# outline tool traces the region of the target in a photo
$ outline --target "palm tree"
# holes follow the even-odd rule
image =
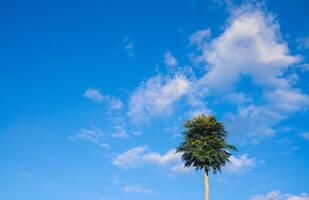
[[[203,169],[205,178],[205,200],[209,200],[209,190],[208,175],[211,170],[214,174],[221,171],[221,167],[225,166],[229,162],[230,162],[229,158],[231,155],[230,151],[236,151],[237,149],[232,145],[228,144],[225,140],[228,134],[225,130],[223,123],[218,122],[214,116],[207,116],[202,114],[195,117],[191,120],[187,120],[184,124],[184,137],[185,141],[177,147],[177,153],[180,153],[185,166],[186,167],[193,167],[197,170]]]

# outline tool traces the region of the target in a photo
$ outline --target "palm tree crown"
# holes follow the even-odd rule
[[[229,162],[229,157],[231,156],[230,151],[236,151],[237,149],[233,145],[227,144],[225,140],[228,134],[225,130],[224,125],[216,120],[215,116],[198,115],[191,120],[187,120],[184,125],[184,137],[185,141],[177,148],[177,152],[182,154],[182,158],[186,167],[194,167],[198,170],[199,169],[204,169],[207,175],[209,171],[213,171],[213,173],[221,172],[221,168]]]

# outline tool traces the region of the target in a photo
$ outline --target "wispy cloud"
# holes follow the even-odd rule
[[[164,62],[167,66],[172,67],[177,66],[177,59],[173,56],[172,55],[170,51],[169,51],[165,53],[164,56]]]
[[[128,186],[124,186],[122,189],[124,192],[132,194],[140,194],[138,193],[145,194],[149,194],[154,195],[158,193],[156,192],[155,191],[141,186],[135,185],[126,185]]]
[[[133,41],[128,37],[125,37],[123,41],[125,46],[125,50],[126,50],[129,57],[129,58],[133,58],[134,56],[134,47],[135,49]]]
[[[88,98],[89,99],[94,102],[99,103],[103,102],[103,98],[104,100],[102,93],[101,94],[100,90],[93,88],[88,88],[84,93],[84,97]]]
[[[127,129],[125,129],[121,126],[115,126],[114,129],[115,129],[113,133],[112,132],[112,137],[119,138],[124,138],[129,136],[129,135],[126,130]]]
[[[308,140],[309,142],[309,132],[303,132],[299,135],[306,140]]]
[[[107,106],[109,110],[117,110],[122,108],[123,106],[123,104],[121,100],[115,97],[108,95],[103,95],[99,89],[91,88],[87,88],[83,95],[83,96],[96,103],[105,103]]]
[[[309,47],[309,36],[305,37],[301,37],[297,38],[296,42],[297,42],[299,50],[300,49],[308,49]]]
[[[255,195],[250,199],[253,200],[309,200],[309,198],[307,194],[305,193],[299,194],[301,195],[284,194],[279,190],[275,190],[263,195]]]
[[[75,141],[85,141],[101,146],[99,147],[108,148],[111,147],[106,143],[106,139],[104,135],[102,130],[98,128],[94,127],[87,129],[83,129],[79,130],[79,132],[74,135],[69,137],[70,140]]]
[[[210,38],[211,34],[211,30],[209,29],[203,29],[205,30],[200,30],[196,32],[191,35],[190,34],[189,41],[190,45],[194,46],[194,45],[198,47],[199,48],[203,48],[206,43]]]

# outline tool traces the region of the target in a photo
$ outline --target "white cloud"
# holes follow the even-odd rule
[[[250,76],[254,83],[262,86],[273,87],[288,87],[289,83],[282,77],[284,70],[290,65],[300,61],[299,57],[290,55],[287,45],[281,40],[281,36],[279,30],[279,26],[272,15],[268,14],[256,9],[251,10],[246,7],[240,7],[232,17],[225,31],[218,37],[212,40],[209,44],[204,47],[199,60],[207,62],[207,73],[201,80],[205,87],[215,90],[229,89],[237,83],[242,76]]]
[[[103,96],[99,90],[94,88],[89,88],[84,92],[84,96],[89,99],[93,101],[94,102],[99,103],[103,102],[103,98],[104,100]]]
[[[136,193],[149,194],[153,194],[151,195],[157,194],[156,192],[152,190],[141,186],[135,185],[126,185],[128,186],[124,186],[122,189],[124,192],[129,193],[138,194]]]
[[[209,29],[203,29],[205,30],[200,30],[195,33],[193,33],[193,34],[189,36],[189,39],[190,45],[195,45],[199,47],[200,48],[202,48],[204,46],[205,40],[209,39],[211,35],[211,30]]]
[[[114,159],[113,164],[119,167],[127,169],[130,168],[138,166],[142,164],[143,164],[143,158],[144,154],[146,151],[146,147],[144,146],[142,147],[136,147],[129,150],[119,155]]]
[[[195,169],[191,167],[185,167],[184,164],[180,163],[177,164],[172,167],[171,166],[171,170],[170,168],[171,172],[178,173],[188,173],[193,171]]]
[[[309,99],[308,95],[302,94],[299,90],[293,89],[277,89],[272,91],[264,91],[263,97],[259,97],[266,101],[264,104],[258,105],[251,103],[247,105],[239,105],[237,113],[233,114],[230,113],[226,115],[226,119],[225,119],[228,130],[233,133],[235,138],[240,139],[244,142],[248,138],[255,140],[260,138],[274,136],[276,133],[275,126],[281,121],[287,118],[289,114],[306,109],[309,104]]]
[[[109,110],[114,110],[121,109],[123,105],[120,99],[113,97],[109,95],[103,95],[100,91],[100,90],[93,88],[88,88],[84,93],[84,97],[85,97],[91,100],[96,103],[106,103],[106,106],[107,104]]]
[[[115,129],[114,133],[112,135],[113,137],[118,138],[124,138],[129,136],[126,130],[127,129],[125,129],[121,126],[116,126]]]
[[[146,82],[142,83],[131,95],[129,101],[129,109],[128,116],[136,121],[143,120],[148,117],[160,115],[160,114],[169,112],[174,102],[178,100],[187,93],[190,85],[190,83],[185,77],[181,75],[177,75],[171,79],[167,77],[163,77],[159,75],[151,78]]]
[[[287,45],[282,39],[278,23],[273,15],[264,11],[258,7],[249,4],[232,10],[232,14],[223,33],[216,38],[210,40],[210,38],[194,40],[197,46],[200,53],[195,60],[205,65],[205,74],[199,79],[195,83],[191,88],[198,88],[194,90],[197,94],[205,93],[200,98],[202,99],[209,96],[222,97],[237,105],[237,113],[226,113],[226,123],[229,131],[235,136],[242,136],[256,137],[271,136],[276,133],[275,126],[291,114],[307,107],[309,103],[309,96],[292,87],[298,78],[297,74],[289,72],[289,68],[301,60],[301,56],[294,56],[289,53],[289,49]],[[239,82],[245,78],[251,81],[249,87],[256,87],[257,89],[252,95],[248,95],[237,87]],[[222,94],[226,95],[227,90],[231,93],[226,98]],[[196,37],[198,36],[200,32],[196,32]],[[233,92],[237,88],[238,92]]]
[[[134,45],[133,41],[131,41],[129,37],[125,37],[123,41],[125,45],[125,50],[127,51],[129,58],[133,58],[134,56]]]
[[[214,113],[209,109],[207,108],[198,108],[196,109],[195,109],[188,111],[187,115],[191,118],[198,115],[202,114],[206,115],[210,115]]]
[[[299,135],[304,138],[304,139],[309,141],[309,132],[304,132]]]
[[[119,167],[126,169],[139,167],[146,164],[151,164],[155,165],[168,167],[171,172],[176,173],[186,173],[191,172],[195,169],[191,167],[185,167],[181,158],[181,153],[176,153],[176,149],[172,149],[163,154],[156,152],[152,152],[147,150],[146,146],[139,146],[141,147],[136,147],[128,150],[119,155],[114,159],[113,164]],[[244,154],[238,157],[234,156],[230,157],[231,164],[230,162],[224,169],[231,173],[235,173],[244,172],[251,169],[255,166],[255,158],[249,158],[248,154]]]
[[[169,51],[165,53],[164,56],[164,62],[167,66],[172,67],[177,66],[177,60],[173,55],[172,57],[171,51],[170,53]]]
[[[229,159],[230,159],[231,163],[228,163],[226,167],[224,168],[229,172],[244,172],[251,169],[255,166],[255,159],[253,158],[249,158],[248,154],[244,154],[238,157],[232,155]]]
[[[88,129],[82,129],[77,133],[74,135],[69,137],[70,140],[75,141],[87,141],[94,144],[98,145],[104,148],[109,148],[109,146],[106,142],[106,140],[104,136],[103,131],[95,127]]]
[[[108,98],[108,102],[109,108],[111,110],[117,110],[122,108],[123,106],[123,104],[121,100],[114,97],[108,96],[107,100]]]
[[[232,103],[234,103],[238,105],[241,105],[245,103],[251,103],[253,101],[251,97],[247,95],[243,92],[234,92],[230,93],[227,97],[227,100]]]
[[[180,154],[176,154],[175,148],[168,151],[164,154],[162,154],[155,152],[149,152],[145,146],[140,146],[142,147],[137,147],[130,149],[119,155],[114,159],[113,164],[119,167],[126,169],[132,168],[140,166],[144,164],[152,164],[160,166],[171,164],[178,164],[180,161]]]
[[[255,195],[250,199],[253,200],[309,200],[309,198],[307,194],[305,193],[303,193],[299,195],[286,194],[282,194],[279,190],[275,190],[270,192],[265,195]]]
[[[295,112],[300,110],[307,106],[309,103],[309,98],[307,95],[303,94],[298,90],[294,89],[276,89],[275,91],[267,92],[265,92],[265,98],[269,101],[271,105],[270,105],[272,109],[276,109],[281,112],[286,112],[290,113],[291,112]]]
[[[269,137],[274,136],[276,132],[273,128],[277,123],[285,118],[282,114],[275,112],[271,109],[263,105],[259,106],[259,105],[250,104],[245,106],[239,106],[237,113],[231,113],[227,114],[225,118],[227,129],[229,132],[233,133],[232,137],[236,138],[240,142],[248,142],[248,138],[250,142],[256,142],[256,140],[265,137]]]
[[[143,159],[147,162],[154,163],[159,165],[163,165],[173,161],[177,161],[180,160],[180,154],[176,154],[176,152],[173,148],[172,150],[169,150],[166,154],[162,155],[158,153],[154,152],[152,152],[144,154]]]

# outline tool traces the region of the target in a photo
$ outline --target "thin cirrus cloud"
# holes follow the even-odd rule
[[[309,200],[309,196],[305,193],[303,193],[299,195],[285,194],[283,193],[279,190],[274,190],[264,195],[260,194],[261,195],[255,195],[250,199],[253,200]]]

